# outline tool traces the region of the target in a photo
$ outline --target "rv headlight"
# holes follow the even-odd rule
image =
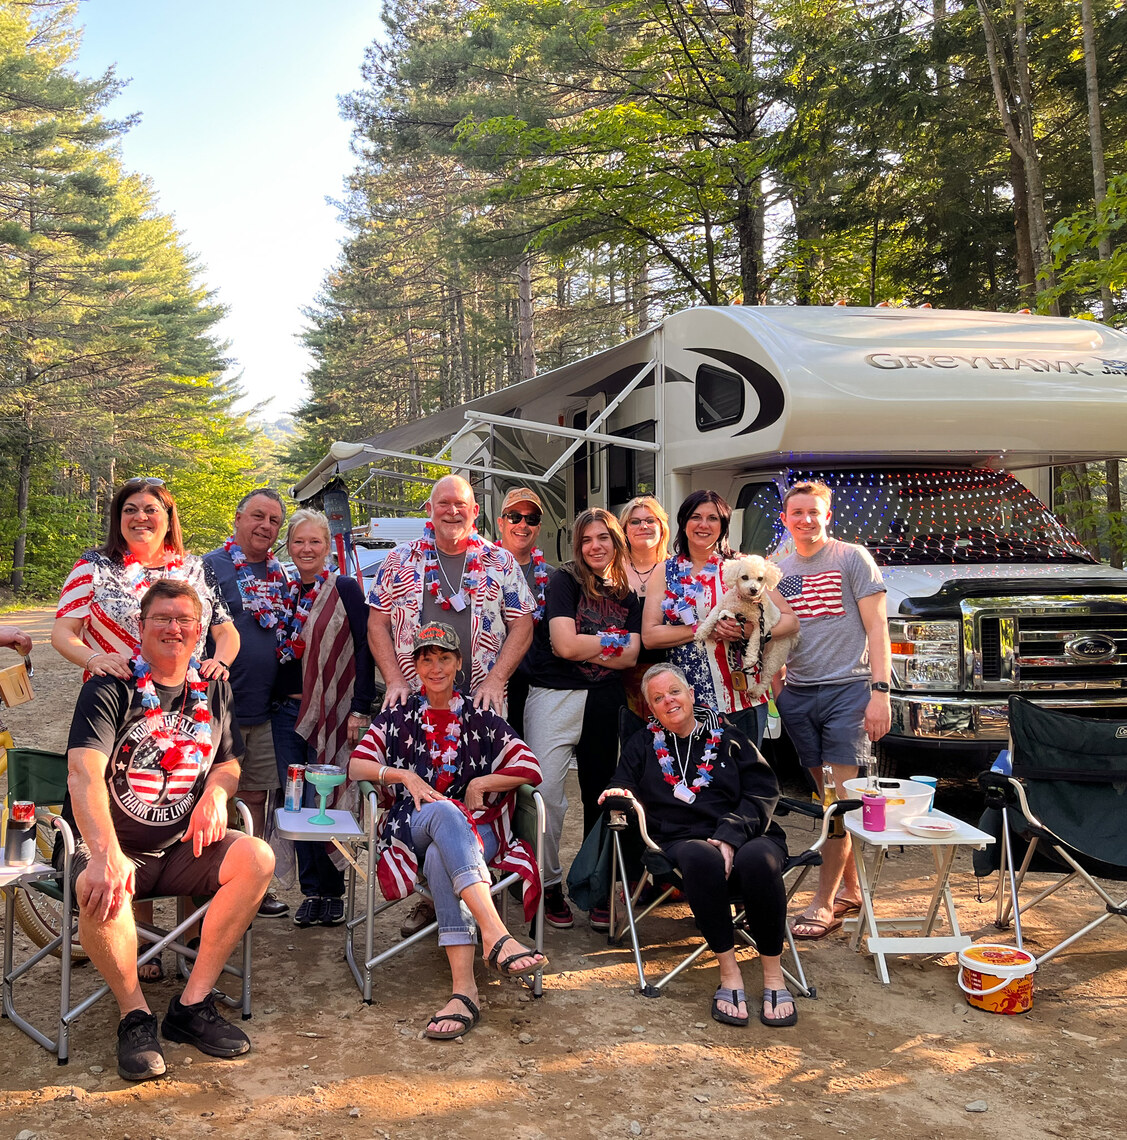
[[[893,687],[905,690],[956,690],[960,685],[961,631],[958,621],[921,621],[912,619],[894,618],[889,621],[892,661]]]

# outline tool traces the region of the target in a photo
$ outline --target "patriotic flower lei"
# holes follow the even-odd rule
[[[453,608],[450,599],[442,594],[434,529],[432,523],[428,520],[424,527],[423,537],[420,541],[420,548],[424,554],[424,587],[445,611]],[[461,587],[471,601],[476,590],[482,582],[483,573],[480,555],[484,547],[484,543],[476,529],[471,532],[466,558]]]
[[[276,653],[280,663],[284,664],[293,660],[301,660],[307,645],[302,635],[303,629],[318,595],[330,575],[327,569],[320,572],[314,580],[313,588],[302,597],[301,590],[302,583],[298,580],[290,584],[287,593],[288,604],[283,611],[283,620],[278,624],[276,632],[277,642]]]
[[[141,563],[130,551],[126,551],[123,557],[124,578],[126,586],[135,597],[139,600],[149,585],[148,579],[144,568]],[[183,558],[165,550],[166,560],[164,568],[166,577],[170,579],[178,579],[183,577]]]
[[[435,788],[442,794],[453,784],[458,770],[456,762],[462,732],[461,715],[464,703],[464,696],[455,690],[450,701],[449,712],[454,715],[443,740],[439,742],[437,729],[431,714],[431,708],[424,687],[419,696],[419,715],[425,731],[425,746],[430,765],[435,771]]]
[[[599,633],[600,644],[602,648],[602,656],[607,657],[618,657],[622,656],[624,649],[629,645],[630,635],[628,631],[612,627]]]
[[[236,572],[236,578],[243,607],[254,616],[263,629],[272,629],[285,619],[286,613],[285,589],[287,582],[280,561],[269,551],[266,559],[267,577],[262,580],[251,571],[244,553],[231,535],[224,543],[224,549],[230,556]]]
[[[647,726],[653,735],[653,745],[665,782],[671,786],[675,786],[682,782],[682,776],[675,773],[664,730],[657,718],[651,718]],[[697,778],[690,787],[694,792],[709,785],[712,779],[711,773],[722,734],[722,729],[718,725],[710,732],[701,761],[697,766]]]
[[[187,737],[179,731],[174,734],[162,724],[164,715],[153,681],[151,666],[138,654],[131,662],[146,719],[150,727],[150,737],[163,752],[159,763],[165,772],[172,772],[184,761],[194,761],[202,767],[210,753],[212,745],[211,716],[207,701],[207,682],[201,679],[198,672],[199,665],[194,656],[190,661],[187,673],[187,687],[193,701],[191,713],[192,726]]]
[[[697,602],[704,594],[707,583],[718,575],[723,561],[718,554],[712,554],[698,575],[693,576],[691,559],[680,557],[676,558],[674,580],[667,584],[662,608],[664,616],[669,624],[682,624],[696,628],[698,621]]]
[[[536,590],[536,607],[533,613],[534,626],[542,620],[545,607],[545,594],[549,577],[544,556],[542,550],[537,547],[532,547],[531,556],[534,569],[534,579]]]

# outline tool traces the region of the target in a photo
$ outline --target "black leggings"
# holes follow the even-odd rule
[[[603,811],[597,800],[611,781],[617,768],[619,752],[618,725],[619,710],[626,704],[624,688],[619,677],[613,677],[588,690],[580,736],[575,750],[583,812],[583,832],[584,838],[597,823]]]
[[[763,835],[745,842],[736,852],[730,877],[725,881],[723,856],[719,848],[702,839],[683,840],[664,846],[665,854],[681,872],[686,895],[698,927],[713,953],[723,953],[733,949],[735,943],[730,898],[737,895],[744,902],[748,928],[761,956],[780,956],[783,947],[786,915],[786,894],[781,874],[787,854],[779,843]]]

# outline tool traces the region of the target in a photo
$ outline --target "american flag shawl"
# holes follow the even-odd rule
[[[460,802],[471,778],[492,773],[520,777],[526,784],[539,785],[542,773],[535,755],[504,720],[488,709],[475,710],[468,696],[463,702],[462,731],[458,747],[458,774],[445,796]],[[378,789],[382,813],[377,825],[378,856],[377,876],[383,896],[389,900],[407,898],[415,889],[420,867],[411,842],[410,821],[415,801],[400,783],[393,787]],[[385,709],[374,721],[353,755],[392,767],[413,771],[433,786],[435,772],[430,763],[418,695],[411,696],[405,704]],[[531,921],[538,907],[541,888],[534,853],[527,843],[513,836],[512,821],[518,795],[515,788],[507,793],[488,793],[484,810],[468,813],[476,828],[489,827],[497,839],[498,851],[491,865],[505,874],[516,872],[523,881],[523,903],[526,920]]]
[[[536,604],[523,572],[511,554],[495,544],[482,540],[481,558],[483,581],[473,594],[471,621],[472,646],[463,648],[463,658],[471,663],[470,685],[475,691],[493,667],[505,639],[508,622],[533,614]],[[414,692],[420,688],[413,660],[413,641],[421,620],[423,599],[425,555],[419,542],[397,546],[387,556],[368,595],[368,605],[390,616],[397,662],[409,686]]]

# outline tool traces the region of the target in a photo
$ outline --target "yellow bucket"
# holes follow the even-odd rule
[[[1034,956],[1023,950],[1000,944],[977,944],[957,953],[960,970],[958,984],[965,994],[970,1005],[990,1012],[1004,1014],[1021,1014],[1029,1011],[1033,1004],[1033,974],[1037,968]]]

